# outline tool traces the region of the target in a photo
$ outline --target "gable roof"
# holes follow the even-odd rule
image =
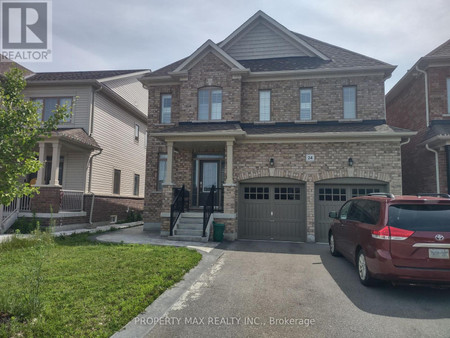
[[[436,48],[426,55],[426,57],[438,57],[443,56],[450,57],[450,39],[449,39],[441,45]]]
[[[7,72],[11,69],[13,68],[17,68],[23,71],[24,72],[24,76],[27,77],[33,74],[33,72],[25,67],[1,55],[0,56],[0,76]]]
[[[298,48],[298,50],[303,52],[307,56],[315,56],[328,61],[328,57],[320,51],[316,49],[300,38],[262,11],[258,11],[249,19],[218,45],[227,52],[233,44],[240,39],[253,30],[257,25],[264,24],[269,30],[278,31],[283,38],[293,46]]]
[[[37,73],[27,79],[27,81],[31,82],[44,81],[72,81],[95,80],[100,80],[109,78],[113,77],[130,75],[134,73],[139,73],[149,71],[145,69],[138,69],[136,70],[115,70],[93,71],[82,71],[60,72],[47,72]]]
[[[172,73],[179,73],[187,70],[191,68],[209,52],[211,52],[218,57],[225,63],[227,64],[233,69],[244,71],[247,70],[243,66],[234,59],[224,51],[218,47],[215,43],[210,40],[208,40],[189,57],[182,62]]]
[[[396,67],[389,64],[309,37],[289,30],[261,11],[259,11],[237,29],[228,37],[219,44],[215,44],[209,40],[190,56],[173,63],[144,76],[142,80],[157,78],[161,79],[170,77],[173,72],[177,72],[184,68],[209,47],[217,53],[223,56],[232,64],[241,64],[240,69],[248,69],[251,75],[258,75],[258,73],[292,71],[296,72],[307,71],[356,71],[373,70],[383,72],[388,77]],[[270,57],[261,57],[264,53],[255,53],[260,57],[251,56],[247,58],[239,58],[247,55],[243,53],[233,53],[232,46],[240,40],[244,39],[246,34],[251,33],[257,24],[262,24],[271,29],[287,44],[299,51],[291,55],[286,51],[278,56],[272,53]],[[272,48],[269,43],[267,48]]]
[[[450,40],[448,40],[440,45],[429,53],[419,59],[406,73],[393,87],[386,95],[386,102],[389,102],[393,100],[409,83],[415,79],[418,73],[417,68],[421,70],[426,70],[428,66],[434,62],[438,64],[445,62],[446,64],[450,63]]]

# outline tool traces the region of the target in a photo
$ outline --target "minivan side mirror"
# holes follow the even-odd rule
[[[338,217],[338,212],[334,211],[330,211],[329,214],[329,218],[337,219]]]

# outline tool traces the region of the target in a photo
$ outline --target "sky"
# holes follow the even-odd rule
[[[21,63],[35,72],[122,69],[148,69],[155,70],[190,55],[209,38],[218,44],[260,9],[290,30],[354,51],[397,66],[391,78],[386,81],[386,92],[414,65],[417,60],[450,38],[450,0],[444,0],[275,0],[183,0],[54,0],[52,4],[53,12],[53,61],[49,63]]]

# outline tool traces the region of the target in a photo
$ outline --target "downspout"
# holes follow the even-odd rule
[[[449,193],[450,195],[450,145],[446,145],[445,147],[446,151],[447,167],[447,193]]]
[[[427,150],[433,152],[435,155],[435,161],[436,179],[436,191],[439,195],[440,191],[440,187],[439,172],[439,165],[438,152],[435,150],[430,148],[428,144],[425,145],[425,146]]]
[[[424,74],[425,88],[425,99],[426,117],[426,125],[428,128],[429,124],[429,108],[428,89],[428,79],[427,72],[423,70],[419,69],[418,64],[416,64],[416,67],[415,67],[417,71]]]
[[[409,143],[411,139],[409,137],[405,142],[402,142],[400,143],[400,147]]]
[[[92,191],[91,193],[92,170],[93,159],[94,157],[99,155],[102,153],[102,149],[100,149],[99,152],[91,156],[89,160],[89,176],[88,193],[92,195],[91,206],[90,211],[89,224],[92,225],[93,209],[94,207],[95,195]],[[92,136],[93,130],[94,117],[95,105],[95,94],[103,89],[103,86],[99,85],[101,86],[97,89],[92,91],[91,112],[90,128],[89,135]]]

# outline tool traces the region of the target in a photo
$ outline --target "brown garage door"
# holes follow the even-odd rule
[[[238,230],[239,238],[246,239],[261,239],[282,240],[305,241],[306,237],[306,198],[304,185],[300,184],[241,184],[240,188],[239,203],[239,225]]]
[[[315,238],[316,242],[328,242],[328,232],[330,227],[331,221],[328,215],[330,211],[338,211],[343,204],[349,199],[354,197],[368,195],[366,194],[377,192],[386,192],[386,184],[355,184],[357,185],[349,184],[317,184],[315,188]]]

